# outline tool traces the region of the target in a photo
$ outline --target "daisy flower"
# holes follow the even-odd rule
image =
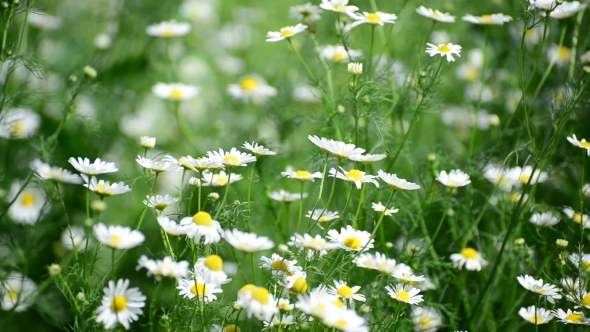
[[[362,183],[366,183],[368,182],[372,183],[377,187],[379,187],[379,183],[373,179],[376,177],[372,175],[366,175],[366,173],[362,171],[355,169],[351,169],[350,171],[346,171],[341,167],[339,166],[340,172],[333,168],[329,170],[330,177],[335,177],[341,179],[345,181],[354,183],[356,185],[357,189],[361,189]]]
[[[577,267],[581,266],[581,267],[587,271],[590,271],[590,254],[584,254],[580,256],[580,255],[576,253],[572,253],[569,257],[569,260]]]
[[[290,19],[296,19],[300,21],[304,21],[315,22],[319,21],[321,18],[321,10],[319,6],[314,5],[310,3],[290,7]]]
[[[400,210],[392,207],[391,209],[387,208],[380,202],[378,203],[372,203],[372,208],[377,212],[381,212],[385,214],[387,216],[389,216],[399,211]]]
[[[83,252],[85,249],[85,244],[86,240],[84,228],[77,226],[73,226],[69,229],[65,229],[62,233],[60,239],[62,246],[69,250],[74,250],[74,248],[79,252]]]
[[[410,318],[414,326],[414,331],[436,332],[442,325],[442,317],[440,313],[437,309],[430,307],[414,306],[416,307],[412,307]]]
[[[273,318],[269,321],[263,321],[264,328],[260,331],[265,331],[274,327],[278,327],[280,326],[282,327],[291,325],[296,323],[294,316],[290,315],[282,315],[278,316],[273,316]]]
[[[192,299],[198,297],[198,301],[203,301],[206,303],[211,302],[217,299],[216,294],[224,292],[217,284],[213,283],[204,283],[198,276],[193,279],[180,279],[177,289],[181,292],[178,293],[185,298]]]
[[[202,173],[201,185],[207,187],[205,186],[223,187],[228,185],[228,184],[236,182],[243,179],[242,175],[234,173],[228,175],[225,171],[220,171],[218,175],[208,171]]]
[[[354,12],[358,10],[359,8],[355,6],[349,5],[348,4],[348,0],[322,0],[322,2],[319,7],[325,10],[332,11],[340,13],[345,13],[349,14]]]
[[[41,160],[37,159],[31,163],[31,167],[35,172],[36,176],[42,179],[56,181],[73,184],[81,184],[82,180],[78,174],[74,174],[69,171],[59,167],[54,167],[48,164],[44,163]]]
[[[277,254],[273,253],[270,258],[263,256],[261,257],[262,263],[259,267],[267,269],[271,271],[273,275],[281,276],[281,277],[297,275],[301,275],[303,271],[301,267],[296,266],[298,260],[288,260]]]
[[[204,244],[206,245],[214,243],[218,243],[221,239],[221,235],[223,231],[219,222],[212,219],[212,216],[207,212],[201,211],[190,217],[185,217],[180,221],[180,225],[187,227],[186,235],[193,240],[195,244],[200,243],[201,238],[204,237]]]
[[[382,170],[378,170],[378,177],[387,184],[394,189],[399,190],[415,190],[420,189],[420,186],[414,183],[405,180],[400,178],[395,174],[386,173]]]
[[[42,215],[47,202],[45,191],[35,187],[26,187],[19,193],[23,185],[18,181],[12,183],[11,188],[6,199],[7,203],[14,200],[13,204],[9,207],[8,212],[9,217],[17,224],[32,225],[38,221]]]
[[[146,30],[146,33],[151,36],[167,38],[183,36],[189,33],[191,29],[191,25],[188,23],[177,22],[173,20],[171,21],[164,21],[160,23],[148,26]]]
[[[366,164],[367,164],[371,163],[375,161],[381,160],[387,156],[385,155],[366,155],[364,156],[360,155],[362,156],[357,156],[353,159],[351,160],[358,161],[362,162]],[[363,72],[363,64],[359,62],[352,62],[348,63],[348,72],[353,75],[361,75]],[[381,159],[380,156],[384,156]]]
[[[86,182],[83,186],[86,187],[97,195],[104,197],[109,197],[115,195],[123,194],[131,191],[131,188],[122,182],[112,184],[108,181],[101,180],[99,181],[96,177],[92,177],[89,182],[87,175],[82,175],[83,180]]]
[[[417,304],[423,301],[423,296],[418,294],[420,293],[420,289],[414,287],[408,284],[405,285],[400,283],[394,287],[390,285],[385,287],[385,290],[387,290],[389,296],[398,301],[411,304]]]
[[[243,232],[237,229],[231,230],[225,230],[224,237],[226,241],[236,249],[240,251],[245,252],[251,253],[270,249],[274,247],[274,243],[268,237],[262,236],[258,236],[254,233]]]
[[[328,231],[327,238],[333,242],[337,243],[340,248],[349,251],[365,251],[374,247],[374,239],[371,239],[371,235],[369,232],[356,230],[349,225],[339,231],[333,229]]]
[[[302,249],[307,250],[311,252],[316,251],[321,255],[327,253],[327,251],[337,248],[338,244],[326,241],[321,235],[317,234],[313,237],[308,234],[303,234],[303,235],[295,233],[290,239],[289,246],[293,246]]]
[[[287,39],[306,30],[308,26],[300,23],[294,26],[289,26],[281,28],[278,32],[274,31],[270,31],[267,33],[266,40],[268,42],[276,42]]]
[[[572,54],[569,48],[564,46],[552,45],[547,52],[547,57],[549,62],[554,61],[557,66],[564,66],[568,64],[571,60]]]
[[[483,267],[487,266],[488,263],[477,250],[468,247],[464,249],[459,253],[453,254],[449,257],[453,261],[453,265],[457,268],[462,269],[464,265],[466,269],[472,271],[480,271]]]
[[[29,11],[27,23],[38,29],[43,30],[56,30],[62,27],[63,21],[60,17],[53,16],[43,12],[37,11],[39,10],[35,10],[30,12]]]
[[[448,173],[444,170],[439,173],[436,178],[437,181],[450,188],[456,188],[465,186],[471,183],[469,175],[468,175],[460,170],[456,169],[452,170]]]
[[[214,161],[219,162],[228,167],[245,166],[249,163],[256,161],[256,157],[252,155],[247,153],[241,152],[235,148],[233,148],[229,151],[224,151],[223,149],[219,149],[219,151],[208,151],[207,154],[209,159]]]
[[[330,153],[338,158],[343,159],[348,159],[353,156],[362,155],[365,151],[364,149],[356,147],[354,144],[347,143],[339,141],[335,141],[331,139],[321,138],[317,136],[308,135],[308,139],[314,144],[320,148],[323,152]]]
[[[589,219],[588,215],[577,212],[571,208],[569,207],[564,207],[562,211],[567,215],[567,217],[576,223],[580,224],[581,222],[584,226],[584,228],[590,228],[590,223],[588,223],[588,219]]]
[[[557,1],[555,0],[529,0],[531,10],[533,8],[537,8],[545,11],[549,11],[554,9],[557,5]]]
[[[138,155],[136,162],[141,166],[146,169],[152,170],[156,173],[171,172],[182,171],[182,167],[175,163],[169,161],[163,160],[160,161],[142,157]]]
[[[453,54],[459,57],[462,47],[458,45],[452,43],[435,45],[427,42],[428,49],[427,47],[426,52],[432,57],[439,54],[442,58],[446,56],[448,62],[454,62],[455,60]]]
[[[338,219],[340,217],[338,213],[338,212],[317,209],[315,210],[308,211],[305,217],[316,221],[321,224],[321,223],[325,223],[334,220]]]
[[[396,260],[387,258],[384,254],[377,252],[374,255],[370,253],[363,253],[354,260],[357,267],[376,270],[384,274],[389,275],[393,275],[396,265]]]
[[[115,249],[129,249],[143,244],[145,238],[144,234],[139,231],[130,229],[132,228],[116,225],[111,225],[107,227],[104,223],[100,223],[93,226],[93,234],[101,243]]]
[[[251,151],[253,153],[257,156],[277,155],[276,154],[276,152],[274,152],[257,143],[253,142],[251,143],[245,142],[242,147],[247,150]]]
[[[165,216],[158,216],[157,219],[158,223],[167,234],[173,236],[184,235],[188,232],[188,227],[184,225],[180,225],[176,223],[177,222]]]
[[[299,102],[308,103],[313,104],[318,103],[322,100],[321,93],[316,87],[308,85],[301,85],[294,87],[292,95],[294,99]]]
[[[531,185],[538,182],[540,183],[546,181],[548,177],[546,172],[542,172],[537,169],[533,172],[533,167],[529,165],[522,168],[518,166],[511,169],[509,172],[508,176],[514,179],[513,182],[519,182],[523,184],[529,183],[529,180]]]
[[[545,212],[539,213],[535,213],[530,217],[529,221],[533,224],[537,226],[544,227],[549,227],[554,225],[558,223],[560,221],[559,220],[553,213],[549,212]]]
[[[240,291],[238,294],[237,305],[241,308],[245,310],[248,318],[253,316],[260,320],[264,320],[269,321],[273,316],[278,315],[279,311],[273,296],[265,287],[254,287],[249,291]]]
[[[499,13],[496,14],[476,16],[469,14],[463,16],[462,20],[468,22],[475,24],[482,25],[503,25],[504,23],[512,21],[514,19],[510,16]]]
[[[548,301],[553,304],[555,303],[555,299],[560,299],[563,297],[558,293],[562,290],[551,284],[543,284],[543,279],[536,280],[532,277],[528,275],[522,276],[517,276],[517,279],[524,288],[533,292],[541,295],[546,296]]]
[[[421,6],[415,10],[420,15],[427,17],[440,22],[450,23],[454,23],[456,18],[448,13],[443,13],[437,10],[430,9],[423,6]]]
[[[304,192],[302,196],[300,193],[291,193],[281,189],[282,190],[269,192],[268,195],[271,199],[282,202],[288,203],[300,200],[303,198],[307,198],[309,194],[305,193]]]
[[[330,316],[334,316],[333,314],[343,309],[344,305],[337,297],[329,293],[324,285],[320,285],[319,287],[314,289],[308,294],[300,294],[297,299],[296,306],[299,310],[322,321],[325,319],[329,319]]]
[[[333,282],[334,286],[328,286],[328,293],[329,293],[340,298],[344,301],[348,301],[353,309],[354,307],[354,301],[366,302],[366,299],[363,294],[357,294],[361,287],[357,286],[349,287],[345,281],[340,281],[334,280]]]
[[[195,275],[202,276],[204,281],[208,283],[213,283],[217,285],[225,284],[231,281],[231,280],[223,270],[223,261],[221,257],[217,255],[213,254],[206,257],[202,257],[198,259],[194,266]]]
[[[130,323],[139,319],[138,315],[143,315],[142,309],[145,305],[146,297],[140,292],[139,288],[128,288],[130,281],[127,279],[119,279],[115,285],[114,281],[110,280],[107,287],[103,289],[105,294],[102,300],[102,305],[96,310],[96,321],[104,324],[106,329],[110,329],[116,326],[117,322],[123,325],[126,329],[130,329]]]
[[[146,195],[146,200],[143,200],[143,203],[147,206],[161,211],[163,210],[170,205],[174,204],[178,202],[178,198],[174,198],[168,195],[163,196],[161,195],[152,196]]]
[[[277,96],[277,92],[276,88],[269,86],[265,80],[261,77],[252,75],[252,76],[243,77],[239,84],[233,84],[229,85],[227,91],[233,98],[241,100],[245,102],[249,102],[251,101],[256,104],[261,104],[267,101],[271,97]]]
[[[152,91],[157,97],[170,100],[177,101],[187,100],[195,98],[199,94],[200,90],[199,88],[194,86],[178,83],[158,83],[152,87]]]
[[[141,136],[140,139],[140,145],[146,149],[152,149],[155,147],[156,143],[156,139],[155,137]]]
[[[304,170],[290,171],[288,170],[280,173],[282,174],[280,175],[290,178],[298,180],[302,182],[311,181],[313,182],[315,178],[321,179],[323,175],[322,174],[321,172],[310,173],[309,171]]]
[[[29,306],[33,304],[33,296],[37,288],[36,284],[30,279],[18,272],[11,272],[6,279],[0,282],[0,294],[2,297],[2,301],[0,303],[2,310],[7,311],[23,312],[27,310]]]
[[[414,272],[411,267],[403,263],[398,263],[394,268],[391,276],[405,283],[413,283],[413,284],[425,281],[427,279],[423,275],[419,276],[414,275]]]
[[[522,318],[530,323],[535,324],[545,324],[552,320],[553,318],[551,311],[544,308],[537,308],[533,305],[526,308],[522,307],[518,313]]]
[[[558,321],[567,324],[590,325],[590,321],[586,318],[583,312],[573,311],[568,308],[566,313],[563,309],[557,309],[552,311],[552,313],[555,317],[559,319]]]
[[[25,139],[34,135],[39,129],[41,122],[41,116],[29,109],[23,108],[13,108],[15,109],[10,109],[3,112],[0,117],[0,137],[19,139]]]
[[[302,294],[308,291],[307,274],[303,271],[299,271],[298,273],[290,276],[284,275],[282,279],[278,281],[278,284],[283,287],[290,292],[296,294]]]
[[[581,148],[586,149],[587,152],[590,157],[590,142],[587,142],[586,139],[584,139],[578,140],[575,134],[573,134],[572,137],[567,137],[567,140],[573,145]]]
[[[559,5],[552,11],[548,14],[552,18],[559,19],[563,19],[568,18],[574,15],[579,12],[584,10],[587,8],[587,4],[582,4],[578,1],[569,2],[565,1]]]
[[[76,158],[71,157],[68,161],[75,169],[81,173],[91,176],[95,176],[101,174],[117,172],[118,168],[116,167],[115,163],[102,161],[100,158],[96,158],[92,164],[88,158]]]
[[[362,58],[363,54],[362,50],[356,50],[348,49],[348,50],[341,45],[334,46],[330,45],[326,45],[318,49],[320,56],[329,61],[333,61],[337,63],[346,63]]]
[[[143,255],[138,259],[138,264],[136,268],[137,271],[143,268],[147,269],[147,276],[149,277],[154,276],[156,280],[160,281],[162,277],[169,278],[182,278],[188,276],[188,267],[189,263],[186,261],[175,262],[171,257],[167,256],[162,260],[150,260],[147,256]]]
[[[277,308],[282,312],[288,312],[293,310],[294,309],[294,305],[289,302],[291,301],[287,298],[279,298],[277,301]]]
[[[394,24],[397,19],[397,15],[385,13],[378,11],[374,13],[363,12],[363,15],[356,13],[352,12],[347,14],[356,22],[352,22],[351,29],[362,24],[367,24],[384,26],[382,25],[387,24]]]
[[[352,156],[349,160],[360,162],[364,164],[369,164],[378,161],[382,160],[388,156],[385,154],[365,154],[367,155],[362,155]],[[362,73],[362,68],[361,71]]]
[[[342,331],[349,332],[355,331],[360,332],[368,332],[369,330],[366,320],[359,316],[354,310],[348,309],[337,308],[339,309],[334,310],[330,310],[325,316],[322,321],[325,326],[335,328]]]
[[[508,173],[502,166],[492,165],[487,165],[484,169],[483,176],[489,181],[497,186],[501,189],[508,192],[512,190],[513,185],[518,186],[518,181],[514,182],[512,178]]]

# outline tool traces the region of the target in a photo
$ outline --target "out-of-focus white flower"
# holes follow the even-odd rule
[[[69,229],[65,229],[62,234],[60,239],[62,245],[69,250],[73,250],[74,248],[79,252],[83,252],[85,249],[85,244],[86,240],[84,228],[77,226],[73,226]]]
[[[465,186],[471,183],[469,175],[465,173],[458,169],[454,169],[456,170],[452,170],[448,173],[444,170],[439,173],[436,178],[437,181],[450,188],[456,188]]]
[[[318,51],[321,56],[327,60],[332,61],[339,63],[348,63],[349,61],[353,61],[361,58],[363,54],[362,51],[358,50],[348,49],[348,50],[341,45],[334,46],[330,45],[322,46]]]
[[[290,18],[300,20],[298,21],[314,22],[318,22],[321,18],[321,10],[319,6],[314,5],[310,3],[299,5],[291,7],[289,11],[290,13]]]
[[[450,23],[454,23],[456,18],[448,13],[443,13],[437,10],[430,9],[423,6],[421,6],[415,10],[420,15],[427,17],[440,22]]]
[[[29,306],[33,304],[33,296],[37,288],[36,284],[30,279],[18,272],[11,272],[4,281],[0,282],[0,293],[2,296],[2,300],[0,303],[2,310],[7,311],[23,312],[27,310]]]
[[[152,91],[157,97],[176,101],[187,100],[192,99],[198,95],[201,90],[197,87],[193,86],[179,83],[157,83],[152,89]]]
[[[354,12],[358,10],[359,8],[355,6],[349,5],[348,4],[348,0],[322,0],[322,2],[319,7],[325,10],[332,11],[340,13],[345,13],[349,14]]]
[[[109,34],[105,33],[101,33],[97,35],[96,35],[94,39],[94,45],[97,49],[101,50],[105,50],[109,48],[111,46],[112,40]]]
[[[559,19],[563,19],[568,18],[574,15],[579,12],[584,10],[587,8],[587,4],[582,4],[578,1],[574,1],[570,2],[568,1],[564,1],[548,14],[552,18]]]
[[[267,84],[267,82],[262,78],[256,75],[252,75],[242,78],[239,84],[230,84],[227,90],[228,94],[234,98],[247,102],[252,102],[256,104],[264,104],[268,99],[277,95],[277,89]]]
[[[38,159],[36,159],[31,163],[31,167],[35,172],[36,176],[42,179],[67,183],[74,184],[80,184],[83,182],[79,175],[74,174],[67,170],[59,167],[55,167],[45,163]]]
[[[190,23],[177,22],[173,20],[171,21],[165,21],[157,24],[151,25],[147,27],[146,32],[150,36],[167,38],[183,36],[189,33],[191,29]]]
[[[278,32],[274,31],[270,31],[267,33],[266,40],[268,42],[276,42],[284,40],[292,37],[304,31],[309,27],[306,25],[300,23],[294,26],[289,26],[281,28]]]
[[[512,21],[514,19],[510,16],[499,13],[494,14],[478,16],[468,14],[464,16],[461,20],[480,25],[503,25],[504,23]]]
[[[107,226],[102,223],[100,223],[93,226],[93,232],[95,237],[102,243],[114,249],[129,249],[140,245],[145,241],[145,236],[140,231],[134,230],[128,227],[116,225]]]
[[[14,181],[11,186],[11,188],[6,198],[7,202],[15,201],[8,210],[9,217],[16,223],[26,225],[34,225],[40,218],[45,210],[45,206],[47,203],[45,192],[40,188],[29,186],[25,188],[19,193],[23,184],[18,181]]]
[[[63,22],[61,18],[54,16],[48,14],[43,12],[37,11],[32,11],[28,13],[28,18],[27,22],[34,27],[43,30],[56,30],[62,27]]]
[[[27,108],[15,108],[4,111],[0,116],[0,137],[18,139],[26,139],[37,133],[41,123],[41,118],[38,114]]]
[[[148,271],[147,274],[148,277],[154,276],[156,280],[161,280],[162,277],[169,278],[177,278],[177,279],[185,277],[188,275],[188,267],[189,263],[187,261],[183,261],[175,262],[171,257],[167,256],[162,260],[153,260],[144,255],[139,258],[136,270],[144,268]]]

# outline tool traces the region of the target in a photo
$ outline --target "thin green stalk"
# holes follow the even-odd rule
[[[323,191],[326,175],[328,163],[329,154],[326,153],[321,181],[320,182],[320,189],[315,203],[313,207],[312,212],[308,220],[308,225],[311,230],[311,217],[315,211],[319,202],[321,199]]]
[[[229,167],[228,170],[228,183],[226,187],[222,201],[213,219],[216,220],[223,208],[226,202],[227,198],[231,183],[231,167]]]
[[[154,306],[156,301],[159,296],[162,286],[164,282],[162,279],[161,281],[159,281],[155,291],[153,297],[150,302],[149,313],[149,317],[148,319],[150,327],[150,331],[153,332],[154,330],[154,318],[155,320],[154,313]]]
[[[586,160],[587,156],[586,155],[587,153],[586,149],[581,149],[582,151],[582,160],[580,180],[580,213],[583,217],[584,211],[584,188],[585,168]],[[585,226],[583,222],[580,222],[580,248],[582,249],[584,246],[584,234]]]
[[[572,39],[572,48],[571,46],[572,53],[569,70],[568,75],[568,79],[571,80],[573,79],[574,71],[576,63],[577,57],[576,58],[577,53],[578,41],[580,27],[583,17],[585,10],[584,12],[583,10],[578,13],[576,22],[575,23],[574,31]]]
[[[329,197],[327,203],[325,204],[321,214],[322,215],[326,212],[333,197],[334,191],[336,185],[337,179],[335,175],[334,176],[334,177]],[[318,221],[317,220],[309,227],[308,232],[316,225]],[[338,172],[338,169],[341,161],[342,160],[338,159],[337,164],[335,171]],[[311,218],[315,209],[314,210],[310,216],[309,220],[311,223]],[[326,176],[324,175],[323,179]],[[320,191],[321,193],[321,188]]]
[[[451,199],[452,195],[449,191],[448,195],[442,215],[436,230],[430,241],[430,242],[426,250],[429,250],[431,246],[432,248],[433,246],[435,241],[443,224],[448,210],[451,204]],[[456,234],[454,234],[452,238],[456,238]],[[454,229],[454,226],[450,229]],[[456,229],[454,232],[456,233]]]
[[[252,184],[254,173],[254,168],[257,160],[255,160],[252,165],[249,181],[249,183],[247,201],[248,216],[247,223],[247,228],[248,232],[251,232],[251,192]]]
[[[385,215],[385,213],[383,212],[378,220],[378,221],[371,235],[372,240],[373,239],[377,231],[380,227],[383,219]],[[392,191],[388,200],[385,206],[388,207],[396,191],[395,189],[392,189]]]
[[[373,53],[374,41],[375,25],[371,24],[371,32],[370,47],[370,51],[368,61],[368,81],[371,81],[372,79],[372,74],[373,70],[372,66],[373,60]]]
[[[299,233],[301,221],[302,220],[303,204],[303,197],[304,183],[302,180],[300,183],[300,191],[299,208],[299,212],[298,216],[296,232]]]
[[[358,220],[360,215],[361,209],[364,199],[365,187],[367,186],[362,186],[360,194],[359,200],[356,211],[355,216],[353,220],[353,228],[358,229],[357,226],[357,220]]]
[[[112,279],[116,281],[116,264],[115,257],[116,249],[114,248],[112,248],[112,256],[111,254],[112,261],[112,265],[111,269],[112,275]]]
[[[181,178],[181,182],[179,188],[179,197],[177,205],[177,215],[180,216],[183,200],[184,186],[185,181],[184,181],[186,173],[186,169],[183,168],[183,170]]]
[[[194,188],[191,188],[191,192],[189,198],[189,200],[187,208],[187,215],[191,216],[191,210],[193,198],[195,190]],[[200,189],[200,186],[199,187]],[[200,197],[199,198],[200,200]]]
[[[252,270],[253,284],[256,285],[256,272],[255,263],[254,254],[253,252],[250,254],[251,258],[251,264]]]
[[[483,62],[481,76],[481,86],[478,94],[478,98],[475,111],[475,122],[473,125],[471,136],[471,140],[469,150],[469,160],[472,156],[475,143],[475,139],[477,134],[479,113],[481,105],[481,100],[485,82],[485,78],[487,63],[487,45],[488,41],[489,29],[486,27],[484,27],[485,33],[483,51]]]
[[[181,118],[180,113],[180,102],[178,101],[174,101],[173,111],[177,124],[185,139],[193,149],[198,150],[198,149],[194,142],[192,133],[190,129],[187,127],[186,121],[185,123]]]
[[[54,181],[55,188],[64,211],[64,214],[66,218],[67,224],[68,229],[72,243],[73,250],[72,250],[74,254],[74,260],[77,264],[78,260],[77,247],[74,245],[73,236],[70,219],[68,214],[67,211],[63,197],[59,189],[59,187],[58,183]]]

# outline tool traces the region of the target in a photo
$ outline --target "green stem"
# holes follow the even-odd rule
[[[150,331],[153,332],[154,330],[154,306],[157,299],[158,298],[164,281],[160,280],[158,284],[154,293],[154,295],[150,302],[149,314],[149,318],[148,319],[150,327]]]
[[[358,229],[357,227],[358,225],[357,221],[359,218],[364,198],[365,188],[367,186],[362,186],[360,194],[359,200],[356,211],[355,216],[353,220],[353,228]]]
[[[192,132],[190,130],[187,126],[186,122],[185,122],[181,119],[180,112],[180,102],[178,101],[173,101],[174,104],[173,108],[174,114],[177,124],[183,135],[186,140],[193,149],[198,150],[197,146],[194,143]]]
[[[251,192],[252,184],[254,173],[254,168],[256,163],[256,159],[252,165],[249,182],[248,192],[247,201],[248,216],[247,223],[247,228],[248,232],[251,232]]]
[[[373,60],[373,51],[374,41],[375,25],[371,24],[371,30],[370,49],[368,63],[368,80],[371,81],[372,79],[372,74],[373,70],[372,66]]]
[[[228,183],[225,190],[224,194],[223,199],[213,219],[216,220],[223,208],[226,202],[227,198],[231,183],[231,168],[232,167],[228,168]]]
[[[252,251],[251,256],[251,264],[252,270],[253,284],[256,285],[256,272],[255,263],[254,254]]]
[[[315,211],[319,202],[321,199],[323,191],[326,175],[328,163],[329,154],[326,154],[323,170],[322,178],[320,184],[320,189],[318,195],[318,196],[314,205],[312,211],[308,220],[308,225],[311,230],[311,217]]]
[[[302,219],[303,205],[303,197],[304,183],[302,180],[300,183],[300,194],[299,211],[297,223],[296,233],[299,233],[301,223]]]
[[[485,33],[483,51],[483,62],[481,76],[481,86],[478,94],[478,98],[475,111],[475,122],[473,125],[469,150],[469,154],[468,155],[471,160],[471,156],[472,158],[475,143],[475,139],[477,134],[479,113],[481,105],[481,100],[485,82],[485,78],[487,63],[487,45],[488,41],[489,29],[486,27],[484,27]]]
[[[332,199],[334,192],[335,187],[337,180],[336,175],[334,175],[334,177],[329,197],[327,202],[324,206],[324,208],[321,213],[322,216],[327,210]],[[341,160],[339,159],[338,158],[337,165],[334,171],[338,172],[338,170]],[[313,227],[317,224],[318,220],[316,220],[309,228],[308,232]],[[313,215],[314,210],[310,216],[309,220],[311,221],[311,218]],[[321,179],[323,180],[325,176],[326,175]],[[320,192],[321,194],[321,190],[320,188]]]

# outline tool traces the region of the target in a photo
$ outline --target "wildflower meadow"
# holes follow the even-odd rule
[[[400,331],[590,331],[590,168],[590,47],[589,0],[441,0],[284,0],[86,0],[6,0],[1,2],[0,85],[0,331],[134,331],[165,332],[332,331],[359,332]]]

